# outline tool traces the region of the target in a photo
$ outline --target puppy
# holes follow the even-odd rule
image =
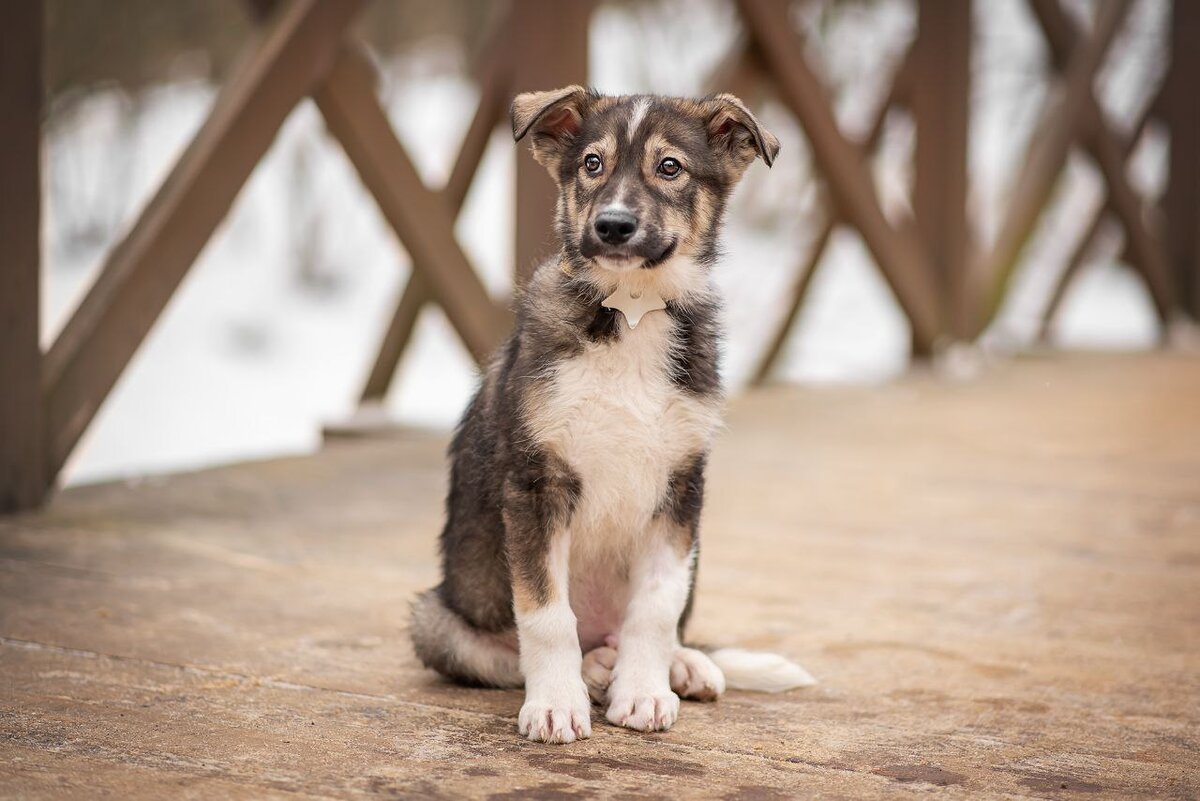
[[[556,223],[562,251],[537,269],[520,297],[514,331],[489,366],[449,448],[452,463],[446,525],[441,535],[444,581],[414,601],[410,633],[422,663],[463,684],[526,688],[517,729],[531,740],[565,743],[591,734],[589,693],[612,723],[641,731],[668,729],[677,718],[680,697],[712,700],[730,686],[772,691],[811,682],[802,669],[777,656],[730,650],[707,653],[680,644],[692,603],[706,462],[724,402],[718,374],[719,300],[710,281],[726,199],[756,157],[771,165],[780,146],[739,100],[729,95],[693,100],[651,96],[611,97],[575,87],[518,95],[511,108],[514,139],[530,138],[533,157],[551,173],[559,188]]]

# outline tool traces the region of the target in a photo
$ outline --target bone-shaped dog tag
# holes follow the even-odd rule
[[[642,290],[634,295],[626,285],[620,285],[616,291],[602,301],[603,307],[620,311],[625,318],[630,329],[634,329],[646,314],[653,311],[666,309],[666,305],[661,296],[655,290]]]

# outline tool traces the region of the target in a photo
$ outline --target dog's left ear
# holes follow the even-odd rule
[[[761,157],[767,166],[771,168],[780,148],[779,140],[763,127],[740,99],[730,94],[719,94],[706,101],[706,123],[710,142],[714,149],[730,157],[736,170],[739,174],[757,157]]]
[[[511,117],[514,140],[519,141],[527,135],[531,137],[531,148],[534,158],[556,176],[557,166],[560,158],[582,126],[583,119],[593,98],[583,87],[575,85],[556,90],[518,94],[511,105]]]

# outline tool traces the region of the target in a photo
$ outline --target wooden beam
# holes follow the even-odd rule
[[[827,209],[804,263],[798,271],[789,306],[774,335],[759,360],[751,381],[753,385],[760,386],[766,383],[779,360],[794,327],[826,248],[839,220],[837,214],[830,208],[832,204],[826,200],[820,204]],[[883,132],[889,111],[906,91],[910,73],[910,56],[906,54],[895,73],[889,93],[876,112],[864,143],[864,151],[873,152]]]
[[[925,247],[914,227],[905,223],[894,229],[883,214],[863,152],[843,136],[836,123],[827,93],[804,59],[802,44],[791,24],[785,0],[739,0],[741,15],[779,89],[781,99],[803,125],[819,170],[825,175],[831,195],[844,219],[858,230],[912,326],[915,340],[924,347],[931,346],[943,331],[936,290]]]
[[[457,216],[465,200],[492,133],[506,113],[511,81],[511,59],[507,44],[508,26],[504,23],[481,61],[477,79],[480,86],[480,97],[475,113],[464,138],[450,176],[440,193],[452,215]],[[385,397],[393,380],[396,369],[409,341],[422,308],[432,297],[430,286],[423,274],[433,267],[419,268],[415,264],[382,340],[370,373],[360,396],[361,401],[378,401]]]
[[[433,297],[425,279],[415,269],[410,275],[378,347],[377,354],[360,395],[360,402],[382,401],[386,396],[393,380],[397,368],[410,340],[424,305]]]
[[[1099,234],[1106,222],[1111,222],[1111,207],[1105,202],[1095,213],[1074,247],[1058,279],[1042,314],[1038,338],[1043,341],[1048,340],[1051,327],[1070,288],[1093,252],[1098,240]]]
[[[587,85],[588,29],[594,0],[512,0],[513,32],[511,46],[515,57],[514,92],[546,90],[574,84]],[[516,187],[515,275],[518,284],[523,283],[540,262],[557,251],[559,247],[553,225],[557,198],[556,186],[543,167],[535,162],[522,146],[517,152]]]
[[[424,302],[435,298],[477,363],[482,363],[509,328],[509,314],[493,303],[454,236],[452,221],[463,203],[505,97],[511,78],[511,62],[505,47],[509,22],[504,22],[485,46],[480,64],[481,100],[449,179],[440,196],[426,188],[396,135],[375,93],[375,69],[361,44],[347,43],[332,68],[312,93],[331,133],[337,138],[412,260],[412,274],[385,333],[362,397],[380,397],[385,393]],[[279,0],[248,0],[260,18],[270,13]]]
[[[43,5],[42,1],[0,3],[0,177],[0,286],[0,514],[35,507],[42,502],[48,487],[42,466],[43,454],[39,312],[40,258],[40,142],[43,93],[42,69],[43,47]]]
[[[341,46],[343,33],[362,5],[360,0],[292,0],[282,3],[265,26],[255,33],[217,98],[207,120],[126,237],[111,253],[94,285],[47,354],[42,379],[46,402],[47,455],[44,467],[48,477],[55,476],[123,370],[275,136],[284,119],[330,68]]]
[[[955,338],[967,338],[970,334],[967,312],[965,274],[970,264],[970,229],[967,214],[968,171],[968,139],[971,75],[972,3],[968,0],[918,0],[919,26],[911,57],[912,79],[908,97],[916,129],[913,206],[917,224],[938,285],[942,316]]]
[[[749,106],[753,106],[757,103],[765,88],[763,78],[764,69],[759,55],[753,45],[743,39],[735,42],[728,53],[710,74],[705,84],[707,93],[729,93],[736,96]]]
[[[837,224],[837,218],[827,210],[803,264],[798,271],[789,306],[775,333],[756,366],[751,382],[754,386],[762,386],[768,381],[782,354],[785,346],[795,326],[812,282]]]
[[[1131,0],[1101,0],[1093,35],[1073,50],[1058,86],[1049,93],[1034,131],[1024,166],[1019,174],[1008,205],[1008,211],[994,245],[979,268],[972,270],[972,279],[982,284],[972,295],[972,302],[982,304],[982,308],[974,315],[973,337],[983,332],[998,313],[1022,253],[1048,200],[1065,163],[1071,145],[1079,135],[1092,85],[1109,47],[1127,12]]]
[[[374,92],[374,67],[359,46],[347,47],[313,96],[332,134],[342,145],[361,178],[410,255],[414,269],[419,271],[477,363],[486,359],[510,327],[507,311],[495,306],[454,236],[451,210],[444,197],[426,187],[393,130]]]
[[[1163,202],[1167,228],[1167,249],[1170,268],[1178,287],[1179,308],[1194,320],[1200,321],[1200,89],[1197,85],[1200,74],[1200,5],[1193,0],[1176,0],[1172,5],[1172,19],[1170,31],[1171,62],[1162,99],[1163,117],[1170,131],[1169,178]]]
[[[1103,224],[1114,213],[1110,199],[1106,198],[1104,203],[1096,210],[1068,259],[1043,312],[1038,336],[1042,341],[1046,340],[1061,305],[1071,285],[1093,251],[1094,245]],[[1123,150],[1123,157],[1126,162],[1142,136],[1157,103],[1153,98],[1144,107],[1132,126],[1127,136],[1113,135],[1118,139]]]
[[[1148,218],[1143,209],[1143,203],[1128,181],[1126,170],[1127,147],[1109,125],[1101,108],[1089,87],[1083,111],[1083,143],[1103,174],[1108,190],[1108,204],[1125,229],[1132,262],[1142,274],[1161,322],[1167,320],[1174,304],[1172,278],[1161,232],[1151,230],[1152,218]],[[1032,6],[1049,43],[1053,59],[1060,70],[1065,69],[1071,54],[1083,38],[1057,0],[1032,0]]]

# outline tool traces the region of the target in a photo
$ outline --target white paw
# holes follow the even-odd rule
[[[725,692],[725,678],[723,672],[705,653],[693,648],[680,648],[675,651],[670,670],[670,688],[682,698],[703,701],[714,701]]]
[[[581,681],[577,692],[557,693],[563,697],[555,697],[551,694],[530,694],[521,708],[518,719],[518,733],[533,741],[551,743],[568,743],[591,736],[590,706],[587,693]]]
[[[664,731],[670,728],[677,719],[679,710],[679,697],[668,689],[656,692],[627,692],[614,688],[612,695],[613,699],[606,713],[607,720],[614,724],[641,731]]]
[[[611,647],[604,646],[593,649],[584,655],[582,663],[582,677],[593,702],[597,704],[602,704],[606,701],[609,687],[612,682],[612,674],[617,658],[617,651]]]

